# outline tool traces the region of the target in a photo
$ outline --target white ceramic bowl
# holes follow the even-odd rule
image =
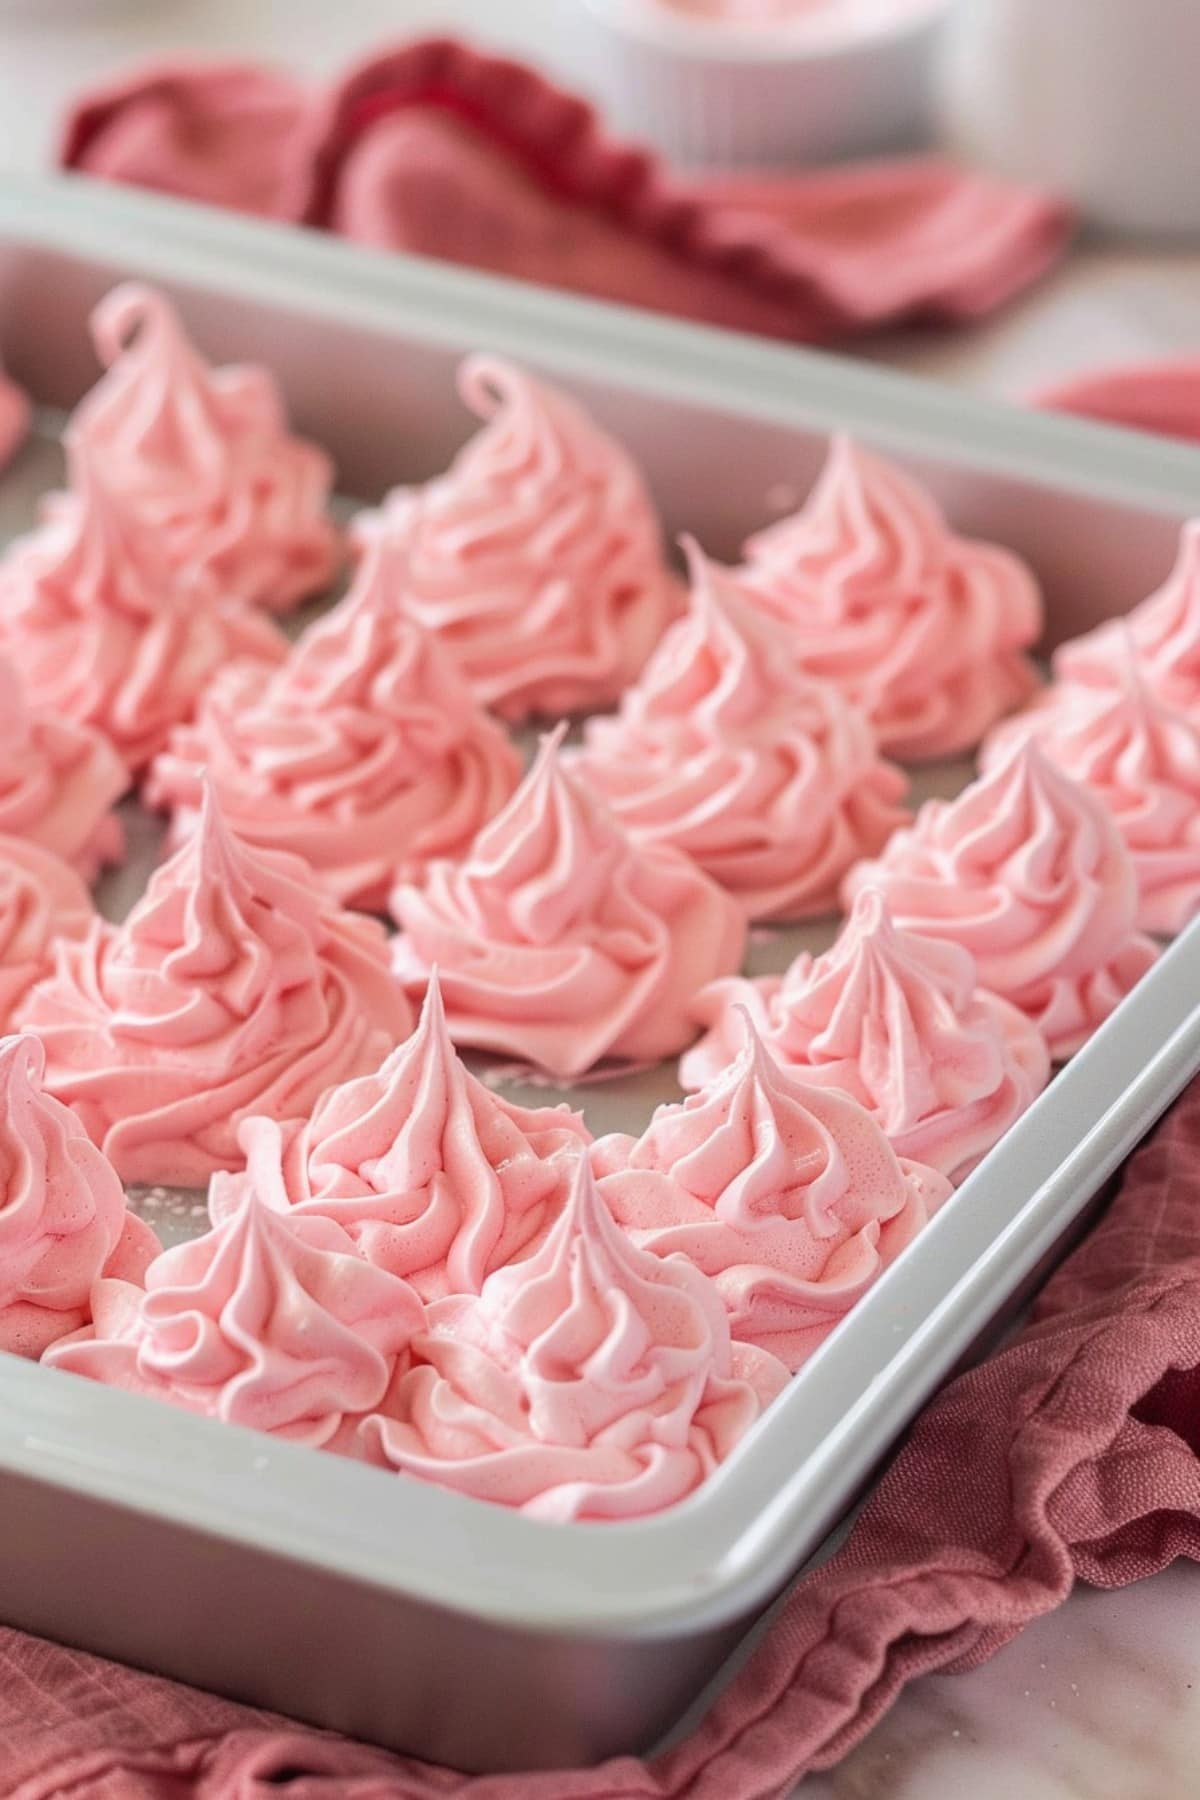
[[[662,0],[575,0],[588,27],[588,71],[601,87],[609,114],[620,129],[654,143],[673,163],[694,167],[792,166],[911,147],[927,138],[933,94],[933,68],[943,22],[955,0],[836,0],[789,24],[740,26],[694,19]]]

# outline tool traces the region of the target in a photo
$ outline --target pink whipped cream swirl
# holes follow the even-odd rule
[[[403,544],[409,558],[408,577],[400,604],[450,650],[481,704],[513,721],[535,714],[552,716],[610,704],[638,673],[682,600],[681,587],[665,566],[660,527],[639,473],[628,454],[593,424],[574,401],[498,359],[473,355],[459,373],[462,398],[487,424],[440,478],[417,490],[396,490],[379,513],[360,518],[356,531],[360,543],[382,533]]]
[[[698,987],[739,967],[746,939],[746,923],[739,905],[680,852],[661,845],[635,845],[603,804],[559,762],[560,731],[545,738],[533,767],[508,805],[481,833],[461,863],[435,862],[422,889],[404,885],[393,894],[392,908],[403,934],[396,940],[394,969],[411,992],[422,992],[432,967],[438,965],[451,1035],[456,1043],[519,1059],[566,1081],[606,1059],[657,1060],[680,1051],[696,1033],[689,1006]]]
[[[94,1283],[104,1274],[137,1283],[159,1247],[153,1232],[126,1210],[124,1192],[115,1170],[87,1137],[72,1111],[41,1090],[45,1055],[36,1037],[11,1035],[0,1040],[0,1350],[36,1360],[59,1338],[83,1328],[91,1318],[90,1299]]]
[[[108,738],[130,769],[138,773],[164,744],[171,727],[191,714],[203,688],[218,669],[242,656],[263,664],[283,660],[287,643],[269,622],[241,606],[218,601],[202,577],[169,571],[157,540],[113,493],[97,453],[77,439],[68,445],[72,495],[50,508],[46,524],[13,545],[0,564],[0,645],[18,666],[31,707],[95,728]]]
[[[1132,859],[1139,888],[1138,924],[1145,932],[1177,935],[1200,910],[1200,728],[1159,701],[1132,659],[1125,663],[1118,685],[1093,687],[1078,683],[1052,685],[1045,701],[997,729],[985,746],[984,769],[996,765],[1018,740],[1035,737],[1051,761],[1100,796],[1109,807]]]
[[[1025,741],[952,802],[931,801],[920,809],[913,829],[897,832],[879,861],[859,865],[845,884],[850,898],[868,886],[880,886],[898,926],[965,946],[974,956],[981,986],[1014,1003],[1041,1029],[1055,1061],[1069,1058],[1110,1014],[1155,960],[1157,946],[1136,930],[1137,874],[1106,802],[1055,767],[1035,742]]]
[[[733,1337],[774,1353],[792,1370],[799,1367],[947,1198],[951,1184],[936,1171],[898,1157],[867,1110],[841,1091],[812,1087],[774,1061],[747,1018],[743,1048],[737,1059],[711,1086],[681,1103],[661,1106],[640,1139],[618,1134],[599,1139],[591,1154],[604,1202],[640,1246],[671,1262],[680,1252],[714,1281],[728,1311]]]
[[[688,615],[669,628],[636,685],[626,690],[617,716],[589,719],[576,767],[638,841],[667,843],[683,851],[741,901],[751,919],[797,919],[836,911],[839,882],[855,860],[880,850],[893,829],[910,817],[900,804],[908,783],[899,770],[880,759],[868,720],[830,683],[815,681],[794,662],[781,623],[689,544],[693,597]]]
[[[381,913],[395,882],[420,882],[430,860],[460,855],[511,795],[520,777],[520,760],[501,727],[479,708],[438,642],[390,603],[403,581],[404,555],[382,541],[371,548],[345,601],[307,631],[285,663],[266,679],[254,668],[232,669],[202,696],[194,723],[179,727],[154,765],[144,794],[150,805],[173,810],[172,841],[181,841],[196,822],[205,773],[219,794],[227,820],[247,842],[301,854],[341,902]]]
[[[108,481],[155,535],[174,569],[208,575],[216,593],[282,611],[327,585],[339,562],[338,536],[327,514],[333,471],[329,458],[316,446],[290,435],[276,381],[265,369],[243,365],[211,370],[188,340],[176,312],[162,295],[135,282],[113,289],[92,313],[92,332],[106,374],[75,411],[71,427],[101,456]]]
[[[619,1229],[601,1200],[585,1159],[579,1159],[565,1208],[546,1241],[528,1262],[493,1273],[479,1296],[446,1298],[429,1307],[429,1329],[413,1341],[414,1366],[396,1380],[383,1410],[360,1427],[373,1461],[545,1519],[619,1519],[651,1514],[684,1498],[725,1458],[787,1381],[786,1370],[770,1356],[733,1347],[720,1296],[704,1276],[680,1257],[665,1262],[636,1248]]]
[[[542,1242],[562,1209],[573,1166],[592,1139],[581,1116],[563,1106],[528,1110],[491,1092],[464,1067],[450,1042],[436,973],[429,984],[418,1028],[374,1073],[327,1090],[307,1122],[287,1132],[282,1181],[273,1191],[295,1214],[333,1217],[369,1261],[409,1280],[424,1300],[479,1292],[488,1274],[526,1256]],[[237,1178],[226,1178],[221,1195],[237,1195]]]
[[[49,975],[54,967],[57,944],[86,939],[98,921],[90,893],[79,873],[55,854],[25,839],[0,836],[0,1032],[11,1032],[33,985]]]
[[[125,845],[124,831],[112,808],[129,786],[129,773],[108,739],[89,726],[29,706],[21,678],[10,658],[0,653],[0,833],[29,839],[73,865],[87,882],[94,879],[103,865],[121,861]]]
[[[1057,681],[1098,685],[1117,684],[1132,658],[1148,686],[1158,700],[1200,722],[1200,518],[1183,527],[1176,563],[1163,585],[1127,615],[1107,622],[1081,637],[1062,645],[1052,659]]]
[[[251,1136],[251,1175],[232,1211],[206,1235],[161,1253],[146,1270],[144,1290],[121,1280],[102,1280],[93,1292],[93,1325],[56,1345],[47,1362],[99,1382],[163,1399],[202,1414],[304,1444],[357,1455],[356,1417],[378,1406],[424,1317],[423,1306],[407,1283],[367,1263],[332,1219],[289,1215],[274,1190],[281,1181],[275,1128],[259,1120],[264,1130]]]
[[[773,1057],[807,1083],[848,1093],[871,1113],[898,1154],[936,1169],[954,1183],[961,1181],[1035,1099],[1050,1077],[1050,1054],[1038,1028],[1014,1005],[978,987],[973,959],[963,946],[897,929],[878,890],[861,891],[849,919],[832,949],[823,956],[800,955],[785,975],[717,982],[697,996],[694,1009],[709,1031],[682,1059],[679,1078],[686,1089],[705,1088],[742,1054],[748,1017]]]
[[[1037,681],[1025,652],[1043,629],[1039,588],[1025,565],[1004,549],[956,536],[929,495],[883,459],[869,454],[843,436],[835,439],[823,474],[804,510],[749,539],[743,580],[791,628],[793,653],[813,674],[831,680],[870,716],[883,751],[910,762],[952,755],[973,747],[995,721],[1031,694]]]
[[[47,1045],[47,1088],[73,1107],[127,1182],[202,1186],[214,1171],[243,1167],[236,1131],[243,1118],[260,1113],[282,1121],[306,1117],[326,1087],[371,1071],[411,1028],[411,1008],[389,973],[386,934],[374,920],[342,911],[322,890],[300,858],[245,848],[227,828],[210,793],[194,836],[153,876],[146,893],[118,929],[97,922],[84,940],[60,945],[54,973],[29,996],[21,1018]]]

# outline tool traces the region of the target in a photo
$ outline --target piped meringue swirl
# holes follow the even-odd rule
[[[545,738],[530,773],[506,807],[481,833],[461,863],[434,862],[422,889],[402,885],[392,896],[392,910],[403,931],[395,944],[394,969],[411,992],[422,992],[432,966],[438,965],[451,1036],[456,1043],[519,1059],[562,1079],[573,1079],[604,1059],[655,1060],[677,1052],[696,1034],[689,1003],[698,987],[739,967],[746,936],[745,917],[735,901],[678,851],[662,845],[635,845],[597,797],[560,764],[561,731]]]
[[[259,1112],[277,1120],[304,1119],[326,1087],[372,1070],[411,1027],[411,1008],[389,973],[386,934],[376,921],[338,909],[298,858],[245,848],[226,827],[210,793],[194,836],[154,875],[144,896],[118,929],[96,923],[84,941],[60,945],[53,975],[30,994],[20,1017],[47,1045],[47,1088],[72,1106],[126,1181],[200,1187],[214,1171],[243,1167],[236,1130],[243,1119]]]
[[[772,1059],[747,1017],[739,1058],[708,1088],[680,1103],[661,1106],[640,1139],[617,1134],[599,1139],[591,1155],[604,1201],[639,1245],[670,1261],[680,1252],[714,1281],[728,1311],[734,1337],[772,1352],[795,1371],[952,1192],[944,1175],[898,1157],[869,1113],[845,1093],[807,1085]]]
[[[1040,1028],[1056,1061],[1071,1056],[1127,994],[1157,957],[1156,945],[1137,931],[1137,874],[1113,817],[1104,800],[1054,766],[1035,742],[1026,740],[952,802],[930,801],[920,809],[913,829],[896,833],[879,861],[860,864],[845,883],[849,897],[871,885],[880,886],[898,926],[963,945],[974,956],[981,986],[1015,1004]]]
[[[579,1160],[565,1208],[547,1240],[528,1262],[493,1273],[478,1297],[446,1298],[429,1308],[429,1330],[414,1340],[414,1367],[398,1376],[384,1408],[360,1428],[373,1459],[382,1464],[545,1519],[630,1518],[657,1511],[684,1498],[724,1459],[788,1379],[782,1366],[768,1355],[733,1350],[721,1298],[703,1275],[680,1257],[664,1261],[638,1250],[618,1228],[600,1198],[586,1161]]]
[[[90,894],[78,872],[51,852],[24,839],[0,836],[0,1032],[11,1032],[32,987],[53,970],[57,943],[86,939],[98,920]]]
[[[356,1455],[355,1419],[380,1403],[399,1361],[406,1360],[411,1339],[424,1323],[424,1310],[408,1284],[365,1262],[345,1233],[330,1219],[289,1215],[272,1190],[280,1182],[277,1129],[260,1119],[250,1141],[251,1173],[236,1207],[207,1234],[161,1253],[146,1271],[144,1291],[119,1280],[100,1281],[93,1294],[94,1324],[54,1347],[47,1362],[99,1382],[167,1400],[195,1412],[312,1446]]]
[[[0,653],[0,833],[29,839],[73,865],[87,882],[93,880],[103,865],[118,862],[124,854],[124,830],[111,808],[129,786],[129,774],[109,740],[89,726],[28,706],[21,678],[10,658]]]
[[[661,530],[640,475],[628,454],[590,421],[578,404],[500,359],[476,355],[463,363],[458,383],[465,402],[486,424],[441,477],[422,488],[395,491],[379,513],[359,517],[355,534],[360,544],[381,533],[402,544],[410,561],[401,605],[449,649],[480,703],[511,720],[599,707],[614,701],[640,669],[682,601],[680,586],[664,563]]]
[[[635,686],[626,690],[617,716],[590,718],[584,729],[585,750],[574,764],[637,840],[670,844],[683,851],[741,901],[751,919],[795,919],[836,911],[838,884],[854,860],[879,852],[892,830],[910,817],[901,807],[906,777],[879,757],[868,720],[831,683],[815,681],[792,660],[787,629],[741,588],[731,573],[708,562],[691,544],[692,599],[689,615],[670,627]]]
[[[865,888],[834,946],[823,957],[799,956],[784,976],[717,982],[697,996],[694,1009],[709,1031],[682,1059],[679,1077],[684,1088],[705,1088],[742,1053],[748,1016],[772,1056],[806,1083],[847,1093],[871,1113],[898,1154],[936,1169],[954,1183],[961,1181],[1035,1099],[1050,1077],[1049,1052],[1038,1028],[1014,1005],[978,987],[973,959],[965,947],[897,929],[878,890]]]
[[[1043,605],[1033,575],[1017,557],[996,546],[960,538],[950,530],[931,497],[893,466],[842,436],[835,438],[824,472],[804,510],[747,540],[743,577],[752,590],[791,627],[793,652],[813,674],[830,680],[868,713],[884,752],[909,762],[953,755],[976,745],[994,722],[1032,693],[1037,681],[1025,653],[1041,634]]]
[[[262,367],[209,368],[187,338],[177,313],[160,292],[130,281],[109,292],[92,313],[93,341],[107,373],[76,410],[71,427],[102,457],[108,482],[155,534],[174,570],[203,572],[222,595],[284,611],[329,583],[338,563],[338,537],[327,513],[333,473],[331,461],[319,447],[289,434],[283,403],[272,375]]]
[[[1060,646],[1051,659],[1057,682],[1118,686],[1132,658],[1150,691],[1165,705],[1181,712],[1200,725],[1200,522],[1199,518],[1183,526],[1176,562],[1164,584],[1126,615],[1110,620],[1084,635]]]
[[[450,660],[431,636],[389,602],[403,582],[405,556],[383,541],[371,547],[346,599],[305,633],[285,663],[265,680],[257,669],[234,669],[213,683],[199,703],[194,723],[178,728],[154,765],[144,794],[150,805],[173,811],[172,840],[179,843],[196,824],[204,776],[214,785],[229,823],[246,842],[301,854],[341,902],[381,913],[395,882],[420,882],[431,859],[459,856],[516,789],[521,762],[500,726],[478,708]]]

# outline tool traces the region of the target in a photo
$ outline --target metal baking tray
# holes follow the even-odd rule
[[[931,1391],[1053,1259],[1116,1167],[1200,1066],[1200,925],[1184,935],[812,1359],[722,1470],[684,1504],[649,1520],[553,1526],[0,1355],[0,1618],[21,1627],[460,1768],[493,1769],[569,1764],[649,1747],[669,1729],[770,1602],[814,1554]],[[0,354],[47,410],[72,404],[96,376],[85,325],[89,308],[113,281],[133,274],[162,284],[214,359],[261,358],[280,376],[297,422],[336,454],[345,491],[364,498],[437,471],[473,426],[454,397],[453,368],[461,353],[482,347],[523,360],[571,386],[639,457],[672,530],[687,526],[717,555],[805,492],[832,427],[846,428],[902,460],[935,489],[958,527],[991,535],[1027,555],[1046,585],[1053,639],[1128,607],[1163,577],[1200,487],[1200,453],[1068,420],[1028,415],[863,366],[661,320],[73,179],[0,183]],[[640,1128],[655,1103],[678,1092],[669,1068],[575,1091],[595,1130]],[[54,445],[39,444],[0,483],[0,530],[18,529],[56,473]],[[775,968],[826,932],[757,935],[753,964]],[[197,1228],[186,1195],[146,1201],[173,1233]],[[961,786],[963,766],[927,775],[926,786]],[[153,854],[153,831],[140,820],[141,864]],[[129,878],[106,896],[116,911],[128,901]]]

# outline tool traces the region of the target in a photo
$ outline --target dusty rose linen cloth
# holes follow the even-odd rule
[[[266,1800],[286,1774],[290,1800],[420,1800],[464,1795],[485,1800],[777,1800],[802,1771],[832,1765],[884,1713],[907,1682],[929,1670],[965,1670],[987,1659],[1033,1618],[1061,1603],[1077,1579],[1116,1588],[1200,1551],[1200,1090],[1196,1083],[1131,1161],[1106,1216],[1043,1293],[1032,1322],[1012,1345],[950,1386],[922,1417],[840,1553],[796,1590],[765,1643],[690,1739],[653,1764],[621,1759],[596,1770],[471,1779],[282,1723],[246,1709],[9,1632],[0,1633],[0,1738],[5,1754],[4,1795],[27,1800]]]
[[[63,166],[281,219],[306,221],[376,246],[404,249],[699,320],[801,341],[846,337],[904,319],[956,322],[988,313],[1031,282],[1061,255],[1070,229],[1067,211],[1052,198],[932,159],[892,161],[733,182],[683,183],[643,149],[611,139],[590,107],[521,64],[447,39],[426,39],[369,58],[319,97],[268,71],[230,64],[158,65],[79,98],[66,121],[59,154]]]
[[[1084,374],[1046,388],[1034,396],[1035,403],[1046,408],[1200,444],[1200,356],[1126,366]]]

